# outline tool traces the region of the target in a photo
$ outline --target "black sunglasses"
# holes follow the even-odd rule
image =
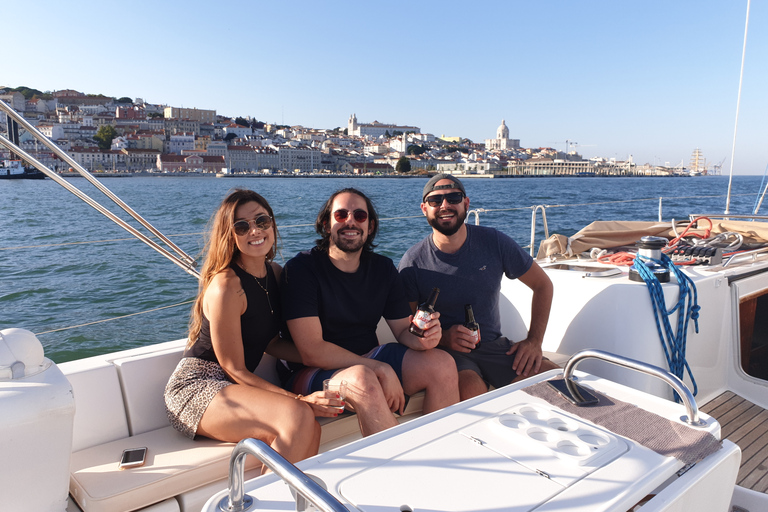
[[[333,212],[334,217],[337,222],[345,222],[348,218],[351,213],[355,221],[359,223],[364,223],[368,218],[368,212],[361,209],[357,209],[352,212],[346,209],[340,209]]]
[[[273,219],[269,215],[261,214],[251,220],[242,220],[236,221],[233,225],[234,230],[237,235],[240,236],[246,235],[251,229],[251,222],[255,228],[261,230],[266,230],[272,227],[273,223]]]
[[[445,199],[449,204],[459,204],[463,200],[464,196],[462,192],[452,192],[454,193],[432,195],[426,198],[426,202],[429,206],[434,207],[440,207]]]

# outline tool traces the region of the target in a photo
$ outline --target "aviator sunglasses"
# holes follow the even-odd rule
[[[444,199],[450,204],[459,204],[463,200],[464,196],[462,192],[452,192],[454,193],[432,195],[426,198],[426,202],[429,206],[434,207],[438,207],[442,205]]]
[[[346,221],[351,214],[356,222],[360,223],[364,223],[368,218],[368,212],[361,209],[357,209],[352,212],[346,209],[340,209],[333,212],[334,217],[336,221],[341,223]]]
[[[238,236],[242,236],[246,234],[250,231],[252,222],[256,229],[263,230],[269,229],[273,224],[273,219],[268,215],[262,214],[250,220],[242,220],[236,221],[233,225],[234,231]]]

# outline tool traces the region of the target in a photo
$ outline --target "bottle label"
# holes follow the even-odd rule
[[[414,316],[412,323],[420,329],[425,330],[427,324],[431,319],[431,315],[427,312],[423,310],[418,310]]]

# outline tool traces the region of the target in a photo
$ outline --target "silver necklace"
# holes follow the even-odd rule
[[[265,292],[271,314],[274,315],[274,311],[271,302],[268,289],[268,271],[265,272],[265,285],[263,285],[259,282],[259,278],[258,278],[244,267],[243,265],[239,264],[239,265],[247,274],[251,276],[259,287]],[[265,264],[265,271],[266,269],[266,262]]]

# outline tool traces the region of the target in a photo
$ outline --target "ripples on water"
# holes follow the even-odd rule
[[[51,181],[12,180],[0,182],[0,328],[23,327],[38,334],[48,357],[57,362],[184,337],[190,304],[58,332],[42,334],[47,331],[145,311],[194,299],[198,281]],[[316,237],[313,226],[318,209],[333,191],[348,186],[359,188],[371,197],[381,218],[377,251],[398,262],[405,250],[431,232],[419,208],[425,178],[402,179],[306,178],[193,178],[155,177],[147,178],[104,179],[105,185],[191,256],[199,256],[207,220],[230,189],[237,187],[252,188],[267,198],[275,211],[282,242],[282,261],[312,246]],[[526,246],[530,240],[531,205],[579,205],[550,208],[547,212],[549,232],[571,235],[594,220],[658,220],[658,197],[663,195],[663,219],[685,219],[689,213],[723,212],[728,179],[724,177],[696,178],[588,178],[468,179],[464,181],[473,208],[509,209],[513,211],[482,213],[481,224],[499,228]],[[735,176],[730,213],[750,213],[760,186],[760,177]],[[83,179],[72,179],[72,183],[126,220],[128,216]],[[537,244],[545,234],[539,220]],[[650,199],[642,202],[614,203],[630,199]],[[90,241],[104,242],[73,245],[54,245]]]

